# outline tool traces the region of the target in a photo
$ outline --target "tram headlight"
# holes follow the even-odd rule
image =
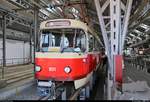
[[[71,72],[71,68],[67,66],[67,67],[64,68],[65,73],[67,73],[67,74]]]
[[[36,73],[37,72],[41,71],[41,67],[40,66],[36,66],[35,69]]]

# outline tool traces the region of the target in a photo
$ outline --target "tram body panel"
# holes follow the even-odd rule
[[[96,61],[98,54],[92,54],[84,55],[72,54],[69,59],[69,54],[64,54],[64,55],[60,53],[56,54],[57,56],[54,56],[53,52],[52,54],[45,54],[45,59],[44,57],[44,53],[39,53],[35,55],[39,56],[35,58],[36,64],[36,65],[41,67],[41,71],[36,73],[36,78],[40,80],[45,80],[52,79],[56,81],[71,81],[79,79],[85,77],[96,68],[97,63]],[[68,74],[64,72],[64,68],[67,67],[68,65],[71,69],[71,72]],[[40,54],[42,54],[41,58],[40,55]],[[58,58],[56,57],[58,56]],[[75,57],[76,55],[76,59]]]
[[[85,77],[87,73],[86,73],[84,69],[86,69],[86,63],[85,63],[82,61],[86,58],[69,58],[65,57],[67,58],[36,58],[36,65],[41,66],[41,68],[42,68],[40,72],[36,73],[36,77],[41,80],[47,80],[64,81],[73,81],[73,80]],[[71,68],[71,72],[69,73],[65,73],[64,69],[65,67],[69,67]]]

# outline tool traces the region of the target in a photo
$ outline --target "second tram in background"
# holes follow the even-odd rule
[[[60,88],[63,88],[67,90],[71,93],[75,90],[85,86],[85,87],[89,86],[88,87],[92,88],[95,73],[99,67],[101,63],[101,58],[100,43],[101,45],[100,40],[96,34],[84,23],[80,21],[76,20],[68,19],[56,19],[54,20],[50,20],[42,22],[40,26],[40,32],[41,36],[40,43],[40,48],[38,52],[36,52],[35,63],[36,64],[35,71],[36,71],[35,76],[37,80],[39,93],[40,91],[42,95],[50,94],[55,97],[56,89],[57,86],[61,84],[65,84]]]

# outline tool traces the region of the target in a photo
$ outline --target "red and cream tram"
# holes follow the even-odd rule
[[[35,62],[36,66],[35,67],[35,72],[36,70],[35,76],[37,80],[39,86],[43,86],[52,85],[47,83],[50,82],[50,81],[54,83],[61,82],[63,83],[68,82],[72,82],[75,88],[76,89],[77,89],[85,85],[89,82],[93,80],[92,79],[94,73],[97,69],[101,62],[101,54],[99,44],[100,46],[100,40],[96,34],[84,23],[80,21],[71,19],[57,19],[53,20],[50,20],[42,22],[40,26],[41,35],[40,42],[40,50],[36,53]]]

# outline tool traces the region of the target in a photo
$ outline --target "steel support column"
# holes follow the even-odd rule
[[[4,77],[4,67],[6,67],[6,15],[4,13],[3,18],[2,23],[3,21],[2,25],[3,35],[3,69],[2,74],[3,72],[3,79]]]
[[[106,51],[108,55],[108,59],[109,63],[111,63],[110,52],[109,54],[110,49],[108,45],[109,45],[108,37],[107,36],[107,32],[105,28],[106,28],[104,20],[102,15],[103,11],[102,13],[102,7],[100,5],[99,0],[95,0],[95,3],[98,16],[100,25],[102,25],[100,27],[104,41]]]
[[[37,48],[37,44],[38,34],[38,16],[39,10],[38,7],[37,9],[35,5],[34,14],[34,69],[35,67],[35,53]],[[35,70],[34,71],[35,73]]]
[[[122,80],[122,65],[117,66],[116,63],[122,62],[122,53],[124,42],[127,31],[128,21],[129,21],[130,13],[132,5],[132,0],[124,0],[124,1],[123,3],[122,0],[95,0],[95,4],[99,20],[100,26],[104,41],[108,59],[109,63],[108,76],[108,88],[107,86],[108,91],[107,95],[107,99],[114,99],[115,95],[116,95],[115,91],[117,87],[116,85],[118,85],[118,82],[123,82],[119,80]],[[110,29],[106,29],[106,25],[107,25],[110,24]],[[118,55],[120,57],[119,61],[115,59]],[[110,31],[110,35],[108,37],[107,32]],[[107,13],[107,15],[103,12],[109,12],[110,10],[110,13]],[[118,74],[120,75],[116,75],[116,70]],[[125,1],[126,1],[126,3],[124,3]],[[123,20],[123,21],[121,20],[122,18]],[[123,14],[125,15],[120,15]],[[117,71],[116,69],[117,67]],[[117,78],[115,77],[117,76]],[[104,2],[101,2],[102,1]]]
[[[122,42],[121,45],[122,43],[120,50],[120,54],[122,54],[122,49],[123,51],[125,39],[127,34],[128,24],[129,19],[131,11],[133,0],[127,0],[127,6],[126,9],[127,7],[126,12],[125,16],[126,14],[123,24],[124,22],[123,26],[122,35]]]
[[[33,34],[32,36],[33,32],[32,25],[30,25],[30,63],[32,63],[32,40]]]
[[[104,5],[101,7],[100,2],[99,0],[95,0],[95,4],[97,12],[100,25],[100,27],[104,41],[106,51],[108,59],[109,64],[107,76],[108,76],[107,83],[108,85],[107,90],[108,88],[107,93],[107,99],[111,99],[111,92],[110,94],[111,90],[110,87],[112,86],[110,81],[108,80],[112,79],[113,75],[111,73],[113,70],[112,62],[110,50],[111,48],[110,49],[109,39],[107,35],[106,25],[103,17],[103,13],[105,10],[105,9],[101,9],[106,5]],[[109,0],[105,1],[108,2],[110,3]],[[108,7],[105,7],[106,8]]]
[[[120,8],[121,1],[119,0],[110,0],[110,19],[111,29],[110,27],[111,35],[111,41],[110,39],[111,43],[111,54],[112,64],[111,64],[113,68],[111,73],[113,74],[113,80],[115,83],[115,63],[114,56],[119,54],[119,45],[120,47],[119,38],[120,33],[121,21],[121,15],[120,17],[121,7]]]

